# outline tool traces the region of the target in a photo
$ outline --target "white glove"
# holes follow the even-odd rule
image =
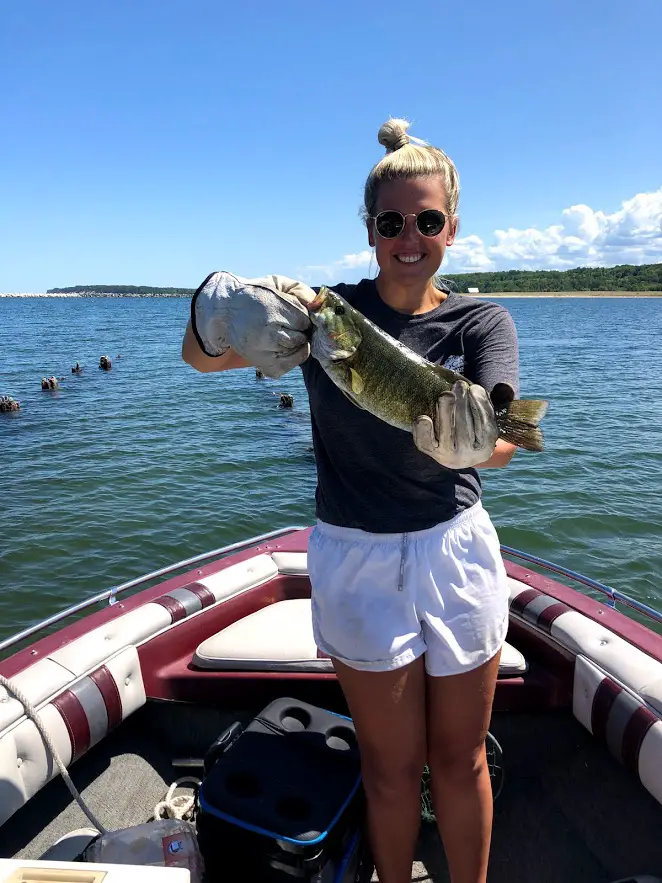
[[[213,356],[221,355],[230,348],[269,377],[277,378],[307,359],[310,352],[309,339],[305,333],[312,327],[306,309],[297,297],[308,303],[314,296],[312,289],[300,282],[281,276],[273,275],[256,279],[245,279],[223,271],[212,274],[194,296],[192,307],[192,326],[206,353]]]
[[[487,393],[481,386],[458,381],[449,392],[442,394],[436,402],[434,420],[426,415],[417,418],[411,428],[415,444],[418,449],[449,469],[465,469],[488,460],[493,453],[499,434],[496,424],[494,409]]]

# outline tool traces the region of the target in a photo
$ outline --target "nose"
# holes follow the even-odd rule
[[[402,240],[403,239],[417,240],[420,234],[416,225],[416,214],[409,214],[404,216],[405,225],[401,235]]]

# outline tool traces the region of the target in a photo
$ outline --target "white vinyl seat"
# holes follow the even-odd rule
[[[70,681],[65,688],[53,691],[60,674],[56,662],[16,679],[20,687],[29,687],[32,692],[28,694],[63,763],[67,768],[147,701],[137,649],[131,645],[110,657],[99,667]],[[0,699],[9,709],[5,719],[9,722],[4,728],[0,717],[0,826],[60,772],[35,725],[23,712],[22,705],[5,694]],[[39,677],[44,679],[43,689],[39,684]]]
[[[193,657],[193,664],[199,668],[216,671],[327,672],[333,671],[332,661],[319,652],[313,637],[310,599],[294,599],[273,603],[235,622],[208,638],[198,646]],[[502,651],[499,673],[500,677],[514,677],[528,672],[528,665],[523,655],[511,645],[505,644]]]

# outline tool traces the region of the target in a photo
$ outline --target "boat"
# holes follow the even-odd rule
[[[24,696],[22,703],[0,685],[0,881],[4,869],[75,867],[72,863],[95,833],[66,787],[32,719],[36,712],[87,805],[110,831],[139,825],[156,816],[157,806],[181,777],[204,775],[201,767],[212,743],[234,726],[246,727],[263,708],[284,698],[348,717],[331,661],[318,651],[312,633],[306,549],[311,528],[294,524],[172,564],[90,597],[0,642],[0,675]],[[510,590],[510,622],[499,672],[489,739],[498,761],[489,880],[495,883],[602,883],[662,880],[662,614],[648,605],[563,566],[502,545]],[[433,824],[423,824],[411,880],[447,880],[443,851]],[[21,874],[15,880],[55,879]]]

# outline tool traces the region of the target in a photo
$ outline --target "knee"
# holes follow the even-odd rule
[[[428,764],[432,778],[442,782],[459,785],[468,784],[478,779],[486,767],[485,747],[482,743],[479,747],[474,747],[438,748],[431,752],[428,760]]]
[[[422,749],[420,754],[415,757],[398,762],[391,761],[387,763],[377,758],[366,757],[362,761],[362,772],[364,788],[368,797],[384,802],[394,802],[402,799],[403,794],[413,791],[420,792],[422,776],[426,758]]]

